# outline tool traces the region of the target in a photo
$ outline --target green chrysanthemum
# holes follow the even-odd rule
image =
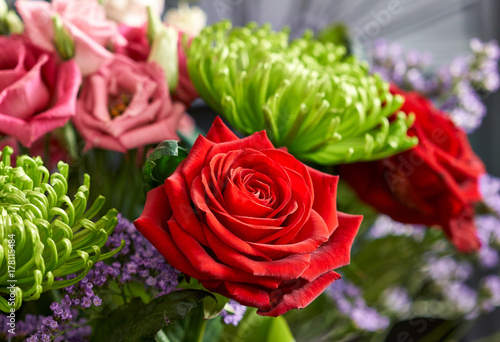
[[[11,147],[4,147],[0,164],[0,310],[7,312],[12,308],[17,310],[23,301],[36,300],[45,291],[69,286],[81,280],[88,272],[94,263],[107,258],[118,252],[122,247],[102,255],[101,250],[117,223],[117,210],[111,210],[96,222],[90,221],[100,210],[105,200],[101,195],[87,211],[90,179],[87,174],[72,201],[67,195],[68,164],[58,162],[59,173],[50,173],[44,166],[40,157],[32,158],[26,155],[18,156],[16,168],[10,166]],[[71,274],[77,274],[75,278],[68,280],[56,280]]]
[[[414,119],[401,113],[391,117],[401,106],[403,98],[390,94],[388,84],[377,75],[369,75],[367,63],[362,63],[352,56],[346,56],[344,47],[314,40],[309,31],[301,38],[289,42],[288,31],[274,32],[266,25],[260,27],[253,23],[241,28],[232,28],[228,21],[223,21],[205,29],[191,44],[188,54],[188,67],[191,79],[203,99],[215,110],[220,113],[237,129],[247,134],[266,129],[275,146],[285,146],[298,158],[326,165],[384,158],[410,148],[417,143],[416,139],[407,136],[407,130]]]

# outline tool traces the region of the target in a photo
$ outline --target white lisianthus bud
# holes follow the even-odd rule
[[[170,91],[174,91],[177,86],[178,80],[178,59],[177,48],[178,32],[173,28],[162,25],[156,28],[157,30],[152,38],[151,51],[147,62],[155,62],[163,68],[166,80]]]
[[[0,0],[0,18],[2,18],[6,15],[8,11],[8,7],[6,2],[4,0]]]
[[[169,25],[174,27],[179,30],[191,36],[197,36],[202,30],[206,25],[207,21],[207,17],[204,11],[200,7],[196,6],[190,7],[187,2],[180,2],[177,9],[172,9],[168,10],[164,18],[164,22]]]

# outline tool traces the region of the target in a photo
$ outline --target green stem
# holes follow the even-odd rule
[[[51,294],[55,302],[60,302],[61,300],[61,295],[59,291],[60,290],[57,290],[53,289],[52,291],[51,289]]]
[[[204,318],[204,313],[203,304],[199,303],[197,307],[192,310],[189,316],[189,321],[186,334],[182,342],[202,342],[203,340],[205,330],[207,321]]]

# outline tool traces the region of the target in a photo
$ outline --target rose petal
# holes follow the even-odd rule
[[[240,252],[251,256],[260,257],[267,260],[272,260],[266,254],[251,246],[251,243],[243,240],[234,234],[221,224],[217,219],[212,212],[206,212],[206,221],[211,230],[215,233],[216,236],[229,246]]]
[[[168,198],[164,192],[163,186],[160,186],[147,193],[147,198],[143,212],[139,218],[134,221],[134,225],[145,238],[152,243],[155,248],[164,256],[169,264],[175,268],[193,277],[197,277],[201,275],[189,262],[175,244],[169,232],[168,221],[172,215],[171,207]]]
[[[255,287],[239,283],[224,282],[209,280],[200,281],[204,287],[211,291],[219,293],[226,297],[234,299],[243,305],[262,308],[270,308],[271,305],[269,295],[267,292]]]
[[[299,253],[310,253],[315,251],[318,247],[329,239],[329,234],[328,229],[324,221],[315,211],[311,211],[309,219],[303,226],[295,237],[294,240],[287,244],[272,244],[248,242],[249,245],[268,256],[273,260],[285,257],[290,254]]]
[[[297,279],[310,265],[310,254],[294,254],[284,258],[276,260],[266,261],[254,260],[240,253],[227,245],[218,238],[209,229],[205,229],[205,233],[210,246],[219,260],[223,263],[241,270],[244,272],[249,273],[255,276],[268,276],[283,280]]]
[[[221,118],[217,116],[214,121],[209,131],[206,136],[206,138],[214,143],[219,143],[240,140],[223,122]]]
[[[350,261],[350,253],[352,244],[357,233],[362,220],[362,216],[356,216],[345,214],[339,211],[338,215],[339,219],[339,225],[332,234],[328,241],[311,254],[311,266],[303,273],[301,277],[309,281],[312,281],[320,275],[338,268],[348,265]]]
[[[337,188],[339,177],[326,174],[312,168],[308,168],[312,181],[314,192],[314,198],[313,209],[324,219],[326,224],[329,229],[330,233],[339,225],[336,207],[337,192]]]
[[[191,205],[191,203],[187,185],[180,172],[186,160],[184,160],[173,174],[165,181],[164,188],[169,199],[175,203],[175,204],[172,208],[175,219],[177,223],[199,242],[205,246],[209,245],[208,244],[204,235],[202,227]]]
[[[231,281],[242,283],[247,283],[272,289],[278,287],[280,281],[272,277],[257,277],[237,269],[223,264],[217,261],[211,256],[207,252],[200,243],[183,229],[176,221],[172,219],[168,222],[171,235],[176,246],[181,250],[183,254],[189,261],[194,268],[201,271],[209,279]]]
[[[339,274],[333,271],[331,271],[320,276],[313,281],[304,283],[301,287],[283,295],[278,302],[271,309],[259,308],[257,314],[265,316],[277,317],[292,309],[300,309],[305,307],[311,303],[315,299],[330,285],[335,281],[341,278]]]
[[[269,140],[265,131],[261,131],[239,140],[231,141],[224,142],[213,145],[207,154],[206,160],[210,160],[216,155],[220,153],[227,153],[231,151],[236,151],[241,150],[246,148],[250,148],[255,150],[259,150],[270,149],[274,148],[272,144]]]
[[[190,186],[195,178],[200,174],[205,162],[207,153],[210,149],[215,144],[201,135],[196,139],[196,140],[192,147],[188,156],[184,161],[181,169],[179,166],[180,171],[184,177],[187,184]]]

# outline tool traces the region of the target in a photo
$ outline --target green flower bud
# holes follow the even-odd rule
[[[17,157],[17,167],[10,166],[11,147],[7,146],[0,155],[0,229],[0,310],[7,312],[12,308],[18,309],[24,301],[37,300],[42,293],[51,289],[57,289],[73,285],[82,279],[96,262],[110,257],[117,253],[124,245],[105,254],[101,251],[109,235],[114,229],[117,223],[117,210],[112,210],[95,222],[91,219],[98,214],[104,202],[104,197],[100,197],[87,209],[89,193],[90,179],[88,175],[84,175],[84,182],[72,199],[67,195],[68,185],[67,181],[69,166],[62,162],[58,163],[59,172],[50,174],[40,157],[32,158],[24,154]],[[67,280],[57,280],[71,274],[76,274],[75,278]]]
[[[9,29],[9,32],[15,34],[22,34],[24,31],[24,25],[20,18],[15,12],[11,10],[6,14],[5,19],[6,24]]]
[[[52,17],[54,32],[54,39],[53,43],[59,55],[62,60],[68,60],[74,57],[75,51],[75,44],[72,36],[64,26],[62,20],[57,14]]]
[[[24,26],[21,20],[14,10],[9,10],[7,3],[3,0],[0,0],[0,34],[12,34],[10,33],[19,34],[24,31]]]
[[[252,22],[245,27],[233,28],[227,20],[206,28],[194,39],[188,52],[188,70],[194,85],[205,102],[229,121],[232,126],[246,134],[265,129],[275,146],[286,146],[290,153],[301,159],[326,165],[379,159],[407,150],[417,143],[416,139],[408,137],[406,132],[413,120],[401,114],[389,119],[402,105],[403,97],[390,95],[389,84],[376,75],[369,75],[367,64],[359,61],[354,56],[346,56],[345,47],[313,40],[311,32],[306,32],[303,37],[289,42],[288,28],[274,33],[269,25],[259,26]]]
[[[157,17],[153,10],[151,6],[147,6],[147,13],[148,19],[146,35],[151,46],[153,43],[154,39],[158,33],[161,29],[162,26],[164,26],[159,17]]]

